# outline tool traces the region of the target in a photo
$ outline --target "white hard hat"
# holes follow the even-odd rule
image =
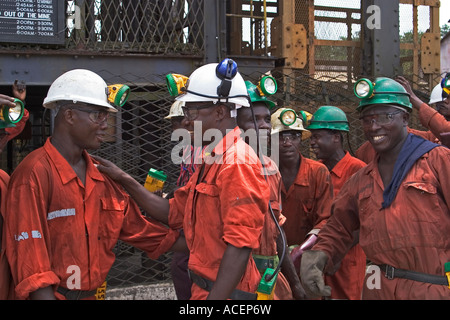
[[[296,118],[295,122],[291,125],[290,126],[284,125],[281,121],[280,117],[282,112],[288,108],[281,108],[271,115],[271,123],[272,127],[271,134],[275,134],[284,131],[288,131],[292,130],[297,131],[302,131],[302,140],[308,139],[311,135],[310,131],[304,128],[302,119],[300,117],[296,117]]]
[[[442,94],[442,90],[443,90],[440,84],[437,84],[433,89],[431,93],[429,104],[430,105],[431,105],[438,102],[443,101]]]
[[[80,102],[109,108],[113,112],[117,112],[117,109],[108,103],[107,85],[103,79],[98,75],[91,71],[83,69],[74,69],[63,74],[56,79],[50,86],[47,96],[44,100],[43,105],[45,108],[52,109],[56,108],[56,102],[61,101],[71,101],[74,103]]]
[[[172,105],[169,112],[169,115],[166,116],[165,119],[170,119],[174,117],[184,117],[184,113],[182,109],[182,108],[185,104],[185,102],[183,101],[175,101]]]
[[[225,97],[218,97],[218,87],[222,85],[222,80],[216,74],[217,63],[211,63],[198,68],[191,74],[187,83],[187,92],[177,97],[175,100],[187,102],[205,102],[209,101],[218,102],[216,101],[235,103],[237,109],[243,106],[248,108],[250,105],[247,90],[244,80],[238,71],[231,80],[231,88],[228,95]]]

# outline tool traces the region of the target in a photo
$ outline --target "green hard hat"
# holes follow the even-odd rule
[[[307,128],[308,130],[321,129],[344,131],[349,132],[349,126],[347,118],[345,113],[340,109],[336,107],[332,106],[321,106],[313,115]]]
[[[410,102],[408,93],[402,85],[396,81],[392,79],[384,77],[377,77],[373,82],[365,78],[359,80],[355,83],[354,92],[357,97],[361,99],[359,106],[357,107],[357,111],[362,111],[366,106],[381,104],[392,104],[400,106],[404,108],[408,111],[412,111],[412,105]]]
[[[261,95],[259,89],[258,91],[258,87],[249,81],[245,81],[246,86],[251,102],[261,102],[265,103],[267,107],[271,110],[272,109],[276,106],[274,102],[269,100],[265,95]]]

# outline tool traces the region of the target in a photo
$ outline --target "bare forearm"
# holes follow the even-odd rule
[[[35,291],[30,293],[30,296],[29,296],[31,300],[56,300],[56,298],[54,294],[53,289],[50,285],[49,287],[41,288]]]
[[[223,256],[218,273],[215,283],[207,299],[210,300],[224,300],[229,298],[231,294],[238,284],[244,273],[247,266],[248,260],[251,252],[251,248],[238,248],[229,244]]]

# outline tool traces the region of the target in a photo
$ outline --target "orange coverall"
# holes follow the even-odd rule
[[[444,276],[444,263],[450,261],[450,211],[448,205],[450,201],[450,149],[438,146],[418,159],[402,182],[395,199],[389,207],[382,209],[384,187],[378,169],[378,157],[364,168],[351,177],[343,187],[333,203],[332,214],[326,225],[322,228],[313,250],[323,250],[329,257],[325,272],[333,270],[334,266],[344,255],[353,240],[352,235],[353,231],[360,229],[359,243],[370,261],[378,265],[387,264],[397,268],[430,274]],[[384,272],[378,269],[366,275],[363,291],[363,299],[450,299],[450,292],[447,286],[420,282],[407,279],[397,278],[390,280],[384,276]]]
[[[240,128],[229,131],[209,155],[205,149],[204,164],[197,169],[187,184],[176,191],[174,198],[170,199],[169,225],[175,230],[183,228],[190,255],[188,266],[191,271],[198,275],[211,281],[215,281],[224,254],[228,243],[240,249],[244,247],[256,249],[259,245],[265,216],[268,210],[269,196],[269,190],[268,185],[264,178],[261,163],[250,146],[246,144],[240,136]],[[261,276],[251,256],[237,289],[255,294]],[[192,287],[192,300],[205,299],[209,293],[194,283]]]
[[[14,290],[12,277],[8,261],[7,262],[5,242],[1,241],[2,244],[0,254],[0,300],[9,300],[14,299]],[[5,239],[5,230],[3,227],[3,223],[5,210],[7,189],[10,178],[6,171],[0,170],[0,194],[1,198],[0,215],[0,225],[1,239]],[[15,127],[5,128],[5,130],[8,134],[6,137],[7,141],[10,141],[22,132],[29,117],[29,111],[24,108],[24,113],[20,121],[16,123]]]
[[[15,285],[15,291],[18,299],[27,299],[30,293],[40,288],[51,286],[55,289],[58,285],[65,288],[84,290],[95,290],[103,283],[115,259],[112,250],[119,239],[147,252],[151,258],[156,258],[170,248],[179,234],[162,225],[151,222],[142,215],[138,206],[119,185],[99,172],[86,151],[82,154],[86,161],[86,181],[84,186],[70,165],[52,145],[49,137],[44,146],[30,153],[19,165],[11,176],[7,197],[5,221],[6,229],[6,249]],[[60,294],[56,293],[57,298],[63,298]],[[77,289],[77,279],[80,285]]]
[[[280,226],[283,226],[286,219],[282,214],[281,193],[281,176],[275,163],[270,157],[263,156],[265,173],[270,190],[270,203],[274,214]],[[258,256],[269,257],[273,257],[278,256],[277,243],[277,239],[280,233],[273,219],[271,212],[268,210],[264,218],[264,225],[262,231],[260,244],[259,248],[253,250],[254,259],[258,259]],[[274,300],[292,300],[293,298],[292,292],[289,284],[282,272],[279,271],[274,294]],[[260,271],[262,276],[266,269]],[[286,249],[286,257],[289,253],[287,249]],[[275,266],[271,266],[271,268],[275,268]]]
[[[289,246],[302,244],[309,233],[313,230],[318,231],[323,226],[330,215],[330,209],[333,198],[333,192],[330,174],[326,166],[317,161],[306,158],[301,155],[301,163],[297,175],[293,184],[286,190],[282,182],[282,196],[283,214],[286,218],[286,222],[284,228]]]
[[[337,272],[331,276],[325,276],[325,282],[332,288],[331,295],[331,299],[341,299],[360,300],[361,298],[366,266],[366,257],[362,249],[359,244],[355,244],[347,253],[341,263]],[[347,151],[346,154],[335,166],[330,173],[335,198],[342,187],[351,176],[366,165],[363,161],[351,156]]]
[[[10,179],[9,175],[4,171],[0,169],[0,193],[1,197],[0,216],[0,232],[2,232],[1,239],[2,239],[1,243],[0,262],[0,300],[13,299],[14,295],[14,289],[12,285],[13,282],[8,261],[6,256],[5,237],[5,230],[3,226],[5,208],[6,200],[7,187]]]

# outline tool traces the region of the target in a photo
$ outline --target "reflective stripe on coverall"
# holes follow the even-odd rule
[[[86,162],[86,182],[84,186],[70,165],[53,146],[48,138],[44,146],[34,151],[22,161],[11,176],[7,200],[6,221],[7,230],[6,235],[7,253],[16,287],[16,294],[19,299],[27,299],[30,292],[52,285],[66,287],[78,284],[78,290],[94,290],[103,283],[115,259],[113,249],[119,239],[147,252],[151,258],[156,258],[170,248],[178,237],[178,233],[162,225],[148,221],[142,214],[138,206],[119,185],[99,172],[86,151],[82,152]]]

